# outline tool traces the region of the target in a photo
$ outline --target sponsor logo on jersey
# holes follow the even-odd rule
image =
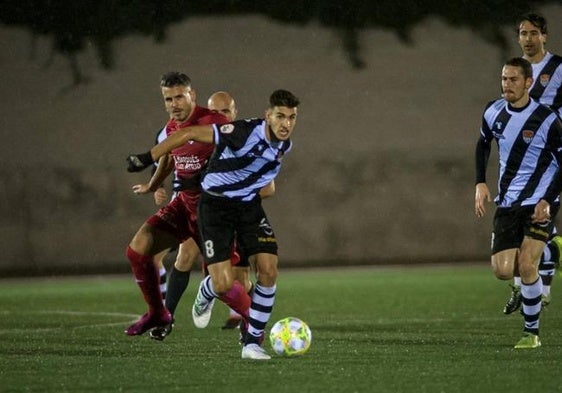
[[[181,170],[198,170],[202,168],[202,159],[196,155],[186,156],[175,155],[173,156],[175,163],[176,169]]]
[[[539,80],[540,84],[544,87],[546,87],[550,81],[550,75],[546,74],[542,74],[541,76],[540,74]]]
[[[234,126],[231,124],[225,124],[220,127],[220,132],[224,134],[229,134],[233,132],[234,130]]]
[[[534,132],[530,130],[523,130],[522,133],[522,137],[525,143],[529,144],[532,140],[534,136]]]
[[[544,237],[547,238],[549,237],[549,233],[546,231],[542,231],[541,229],[534,227],[530,227],[529,230],[534,233],[536,234]],[[548,226],[549,222],[548,221],[544,223],[538,223],[539,226],[544,227]]]
[[[500,121],[496,121],[494,124],[494,126],[491,131],[494,137],[498,139],[502,139],[506,138],[502,135],[501,131],[503,126],[503,123]]]

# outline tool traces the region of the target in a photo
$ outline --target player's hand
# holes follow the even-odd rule
[[[151,192],[149,184],[137,184],[132,187],[133,192],[136,194],[146,194],[150,192]]]
[[[126,160],[128,164],[127,172],[139,172],[145,169],[150,166],[154,163],[150,151],[150,152],[133,155],[129,155]]]
[[[534,212],[532,216],[531,215],[532,223],[547,223],[549,222],[551,217],[550,214],[550,204],[546,201],[542,199],[535,206]]]
[[[476,183],[475,202],[475,215],[478,217],[482,217],[486,214],[485,202],[492,202],[490,191],[485,183]]]
[[[154,200],[157,206],[161,205],[167,201],[168,200],[168,196],[165,188],[161,187],[159,187],[154,193]]]

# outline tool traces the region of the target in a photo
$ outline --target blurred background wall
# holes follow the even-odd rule
[[[381,23],[331,24],[319,17],[297,22],[258,12],[204,12],[156,24],[157,32],[138,29],[114,35],[109,43],[92,34],[82,37],[78,48],[61,45],[60,31],[47,31],[4,14],[0,30],[1,142],[0,191],[0,272],[4,275],[128,271],[124,249],[139,226],[156,209],[151,196],[134,196],[131,185],[148,180],[149,173],[127,174],[124,158],[130,153],[144,152],[152,145],[155,133],[166,121],[159,85],[160,74],[170,70],[184,71],[192,78],[199,104],[205,105],[208,95],[217,90],[229,90],[237,101],[241,117],[263,116],[269,94],[278,87],[293,91],[302,101],[293,149],[284,162],[275,197],[264,202],[279,239],[281,265],[366,264],[488,260],[491,215],[478,221],[473,214],[474,174],[473,154],[484,104],[499,96],[500,69],[505,58],[519,55],[514,19],[527,5],[517,2],[521,9],[511,9],[495,22],[497,16],[484,9],[472,15],[473,25],[434,12],[418,13],[416,20],[396,20],[379,14]],[[531,2],[549,21],[548,49],[562,55],[562,5],[558,2]],[[272,15],[288,15],[292,2],[271,11]],[[495,190],[496,156],[489,167],[490,183]],[[107,23],[117,32],[121,26],[110,18]],[[64,21],[80,27],[81,19]],[[394,13],[408,15],[408,10],[394,9]]]

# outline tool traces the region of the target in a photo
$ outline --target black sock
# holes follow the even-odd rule
[[[165,300],[165,305],[168,310],[174,315],[177,306],[180,300],[188,285],[190,277],[190,271],[184,272],[180,271],[173,267],[168,278],[166,299]]]

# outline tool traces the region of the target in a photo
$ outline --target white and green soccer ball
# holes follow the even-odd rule
[[[297,356],[306,353],[310,347],[312,339],[311,331],[308,325],[303,321],[294,317],[287,317],[280,320],[272,326],[269,336],[272,349],[276,354],[286,356]]]

